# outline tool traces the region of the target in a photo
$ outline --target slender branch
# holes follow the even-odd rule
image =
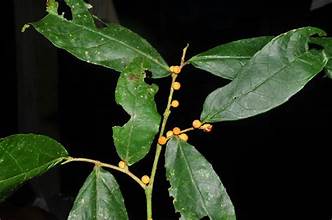
[[[165,130],[166,125],[168,118],[171,113],[170,108],[171,108],[171,104],[174,92],[174,90],[172,86],[174,82],[175,82],[178,75],[176,74],[172,74],[172,80],[171,84],[170,89],[168,100],[166,108],[163,114],[163,118],[164,116],[162,123],[159,135],[159,137],[163,135]]]
[[[152,220],[152,195],[155,177],[159,160],[162,149],[162,146],[159,144],[157,144],[156,147],[155,157],[153,163],[151,172],[150,176],[150,180],[149,184],[145,190],[146,197],[147,211],[147,220]],[[171,112],[170,107],[171,109],[171,104],[174,92],[174,90],[172,86],[174,82],[175,82],[178,75],[179,74],[172,73],[172,80],[166,108],[163,114],[163,119],[160,130],[159,137],[163,136],[169,116],[170,116]],[[180,71],[185,64],[186,66],[185,57],[187,49],[189,47],[189,43],[183,50],[182,57],[181,56]]]
[[[152,194],[154,183],[154,181],[156,173],[160,155],[162,150],[162,146],[159,144],[157,144],[156,149],[155,155],[154,159],[150,176],[150,182],[148,186],[145,190],[147,207],[147,218],[148,220],[152,220]],[[170,87],[170,91],[166,108],[163,115],[163,120],[162,122],[160,131],[159,136],[160,138],[164,133],[168,118],[171,113],[170,109],[171,107],[171,103],[174,91],[174,90],[171,85]],[[177,74],[172,74],[172,85],[175,81],[177,77]]]
[[[101,162],[101,161],[85,158],[77,158],[69,157],[65,160],[67,161],[62,162],[62,165],[65,164],[72,162],[85,162],[94,164],[96,166],[109,168],[126,174],[130,177],[135,181],[145,190],[147,187],[138,177],[131,172],[129,171],[128,167],[123,169],[111,164]]]
[[[185,62],[185,58],[187,50],[189,46],[188,42],[185,48],[184,48],[182,53],[181,62],[180,64],[181,68],[187,64],[187,62]]]
[[[171,86],[167,104],[166,108],[163,115],[164,116],[163,119],[160,131],[159,136],[160,137],[164,134],[166,125],[170,114],[171,114],[171,111],[170,111],[172,99],[174,93],[174,89]],[[162,147],[161,145],[157,144],[156,149],[156,151],[154,160],[151,172],[150,179],[149,187],[153,188],[153,185],[156,171],[158,162]],[[178,74],[172,74],[172,84],[176,81],[177,75]]]

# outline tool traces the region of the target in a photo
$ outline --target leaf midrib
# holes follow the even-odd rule
[[[188,166],[186,166],[189,173],[190,179],[193,184],[195,188],[199,193],[201,202],[204,209],[207,215],[207,216],[211,217],[211,216],[207,208],[204,199],[203,201],[203,196],[200,190],[196,184],[195,185],[195,180],[193,176],[193,173],[189,165],[189,163],[187,157],[186,157],[184,152],[183,151],[182,146],[179,140],[177,140],[178,145],[180,149],[181,154],[182,153],[185,163]]]
[[[128,140],[126,146],[126,154],[125,161],[128,162],[129,162],[130,158],[129,157],[130,147],[132,144],[131,145],[133,132],[135,125],[135,120],[133,118],[133,112],[136,112],[137,104],[136,99],[135,101],[134,107],[134,111],[132,111],[130,115],[131,117],[129,121],[124,125],[120,128],[123,129],[128,123],[129,125]]]
[[[112,202],[117,204],[120,208],[122,206],[121,201],[120,203],[116,196],[116,195],[112,194],[118,190],[121,192],[116,183],[116,181],[112,175],[111,179],[112,177],[111,181],[107,182],[107,181],[103,175],[100,180],[102,184],[103,184],[105,188],[107,188],[109,195],[115,199],[110,200],[112,201]],[[123,209],[119,209],[119,213],[120,212],[122,213],[118,215],[125,215],[126,217],[126,212],[123,212]],[[114,188],[110,188],[111,185]]]
[[[205,56],[201,56],[195,57],[189,61],[197,61],[213,59],[249,59],[253,56],[233,56],[217,55],[203,55]]]
[[[61,157],[56,159],[55,159],[47,163],[43,164],[43,165],[32,169],[26,172],[23,172],[17,175],[12,176],[3,180],[0,180],[0,184],[6,181],[19,177],[23,175],[25,175],[24,180],[25,182],[26,178],[26,175],[31,172],[35,172],[34,171],[41,168],[46,165],[54,164],[55,165],[62,160],[66,158],[67,157]]]
[[[96,192],[95,197],[95,209],[96,213],[95,214],[96,220],[99,218],[97,217],[99,212],[100,207],[99,200],[99,184],[100,172],[101,172],[100,168],[99,168],[95,170],[95,194]]]
[[[82,28],[95,34],[99,35],[108,39],[111,41],[114,41],[125,46],[126,47],[145,57],[146,57],[155,63],[160,66],[164,69],[168,71],[168,66],[161,64],[160,62],[144,52],[137,49],[129,45],[122,41],[120,41],[115,38],[108,36],[110,35],[103,34],[103,33],[99,31],[95,31],[95,30],[79,24],[73,22],[62,17],[58,15],[57,15],[50,14],[46,16],[53,16],[67,23],[72,24],[78,27]]]

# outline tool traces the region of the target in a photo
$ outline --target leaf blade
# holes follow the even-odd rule
[[[270,41],[274,37],[268,36],[264,36],[262,37],[258,37],[239,40],[220,45],[209,50],[199,54],[191,58],[189,62],[197,68],[207,71],[217,76],[227,79],[233,80],[236,76],[241,68],[247,63],[252,56]]]
[[[165,154],[165,165],[167,178],[171,185],[169,193],[174,199],[174,206],[181,215],[181,219],[197,220],[207,216],[213,220],[234,220],[236,219],[233,205],[229,197],[218,176],[213,169],[210,163],[191,145],[177,138],[173,138],[168,141]]]
[[[201,115],[201,120],[205,122],[216,122],[230,120],[237,120],[253,116],[267,111],[287,101],[293,95],[304,87],[306,83],[322,70],[328,60],[322,51],[313,50],[309,49],[307,44],[310,36],[314,34],[325,34],[320,29],[308,27],[293,30],[278,36],[269,43],[250,60],[247,65],[242,68],[237,78],[227,85],[214,91],[206,98]]]
[[[128,217],[124,202],[119,186],[116,181],[112,174],[105,170],[99,167],[95,167],[91,174],[87,178],[80,190],[76,198],[72,209],[68,217],[69,220],[126,220],[128,219]]]
[[[5,199],[13,190],[26,181],[45,172],[61,162],[68,154],[61,144],[50,138],[42,135],[28,134],[18,134],[9,136],[0,140],[0,166],[1,170],[0,175],[0,201]],[[41,145],[44,148],[42,152],[40,149]]]
[[[120,75],[116,89],[116,102],[123,107],[126,112],[131,116],[130,120],[122,127],[117,126],[113,127],[113,139],[118,154],[122,160],[126,161],[128,165],[131,165],[142,159],[149,151],[153,140],[159,129],[161,118],[157,110],[154,97],[158,90],[158,88],[155,84],[149,85],[144,82],[145,63],[140,59],[135,59]]]
[[[48,10],[49,14],[39,21],[32,23],[33,27],[50,41],[58,48],[64,49],[76,57],[84,61],[116,70],[117,71],[123,71],[124,67],[130,63],[135,57],[140,57],[146,60],[149,65],[149,69],[152,73],[152,77],[159,78],[169,75],[168,66],[161,56],[147,41],[128,29],[119,25],[111,24],[103,28],[97,28],[94,23],[92,16],[88,11],[87,7],[83,0],[66,0],[66,2],[71,9],[73,16],[73,20],[67,20],[61,15],[55,13],[54,5]]]

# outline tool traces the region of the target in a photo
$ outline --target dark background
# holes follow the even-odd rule
[[[212,134],[196,132],[190,133],[190,142],[211,162],[226,188],[234,204],[238,220],[293,220],[297,219],[328,220],[332,219],[331,142],[331,132],[332,112],[331,105],[332,81],[320,74],[285,104],[265,114],[236,122],[215,123]],[[113,163],[119,162],[112,141],[112,126],[124,123],[128,117],[113,100],[118,73],[82,62],[61,50],[57,50],[46,40],[32,29],[23,34],[18,31],[24,23],[42,18],[45,1],[22,1],[4,1],[2,17],[3,56],[2,61],[0,96],[1,100],[0,131],[1,137],[20,132],[35,132],[49,135],[59,140],[74,157],[89,157]],[[302,26],[317,26],[332,34],[331,16],[332,4],[310,12],[311,1],[223,1],[219,0],[193,1],[135,1],[115,0],[114,4],[120,23],[143,36],[158,49],[169,65],[179,64],[182,48],[189,42],[188,58],[211,47],[237,39],[266,35],[274,35]],[[39,178],[25,185],[0,208],[0,216],[4,219],[33,219],[29,217],[10,217],[9,212],[31,206],[37,196],[44,202],[44,209],[63,219],[70,208],[71,203],[92,167],[86,164],[68,164],[51,173],[51,177]],[[181,102],[181,107],[173,111],[168,128],[176,125],[183,128],[190,126],[192,120],[198,118],[205,98],[213,90],[228,82],[188,65],[179,78],[183,88],[174,95]],[[121,174],[113,172],[120,184],[131,219],[145,219],[145,203],[144,194],[134,182]],[[178,219],[167,192],[168,184],[164,178],[163,157],[160,162],[154,196],[154,219]],[[168,90],[169,79],[154,80],[160,87],[156,100],[161,112],[164,108]],[[146,159],[132,168],[139,176],[150,172],[154,151],[153,149]]]

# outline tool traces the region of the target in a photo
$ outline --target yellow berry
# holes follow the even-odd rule
[[[186,142],[187,140],[188,142],[188,135],[184,133],[183,133],[179,135],[179,138]]]
[[[174,100],[171,102],[171,106],[174,108],[177,108],[179,105],[179,101],[178,100]]]
[[[202,124],[200,120],[195,120],[192,122],[192,126],[197,129],[198,128],[200,128]]]
[[[175,74],[179,74],[181,71],[181,67],[179,66],[172,66],[169,68],[170,72],[171,72]]]
[[[175,135],[179,135],[181,133],[181,129],[178,127],[174,127],[173,130],[172,130]]]
[[[213,127],[211,124],[204,124],[199,128],[201,129],[205,132],[211,132]]]
[[[172,88],[175,90],[179,90],[181,87],[181,86],[180,82],[175,82],[172,84]]]
[[[167,141],[167,138],[164,136],[160,136],[158,139],[158,144],[163,145],[165,145]]]
[[[141,177],[141,181],[145,184],[147,184],[151,181],[150,180],[149,176],[145,175]]]
[[[173,131],[169,130],[171,131],[167,131],[166,136],[167,138],[171,138],[169,137],[173,136]]]
[[[125,169],[127,166],[125,162],[124,161],[120,161],[118,164],[118,167],[122,169]]]

